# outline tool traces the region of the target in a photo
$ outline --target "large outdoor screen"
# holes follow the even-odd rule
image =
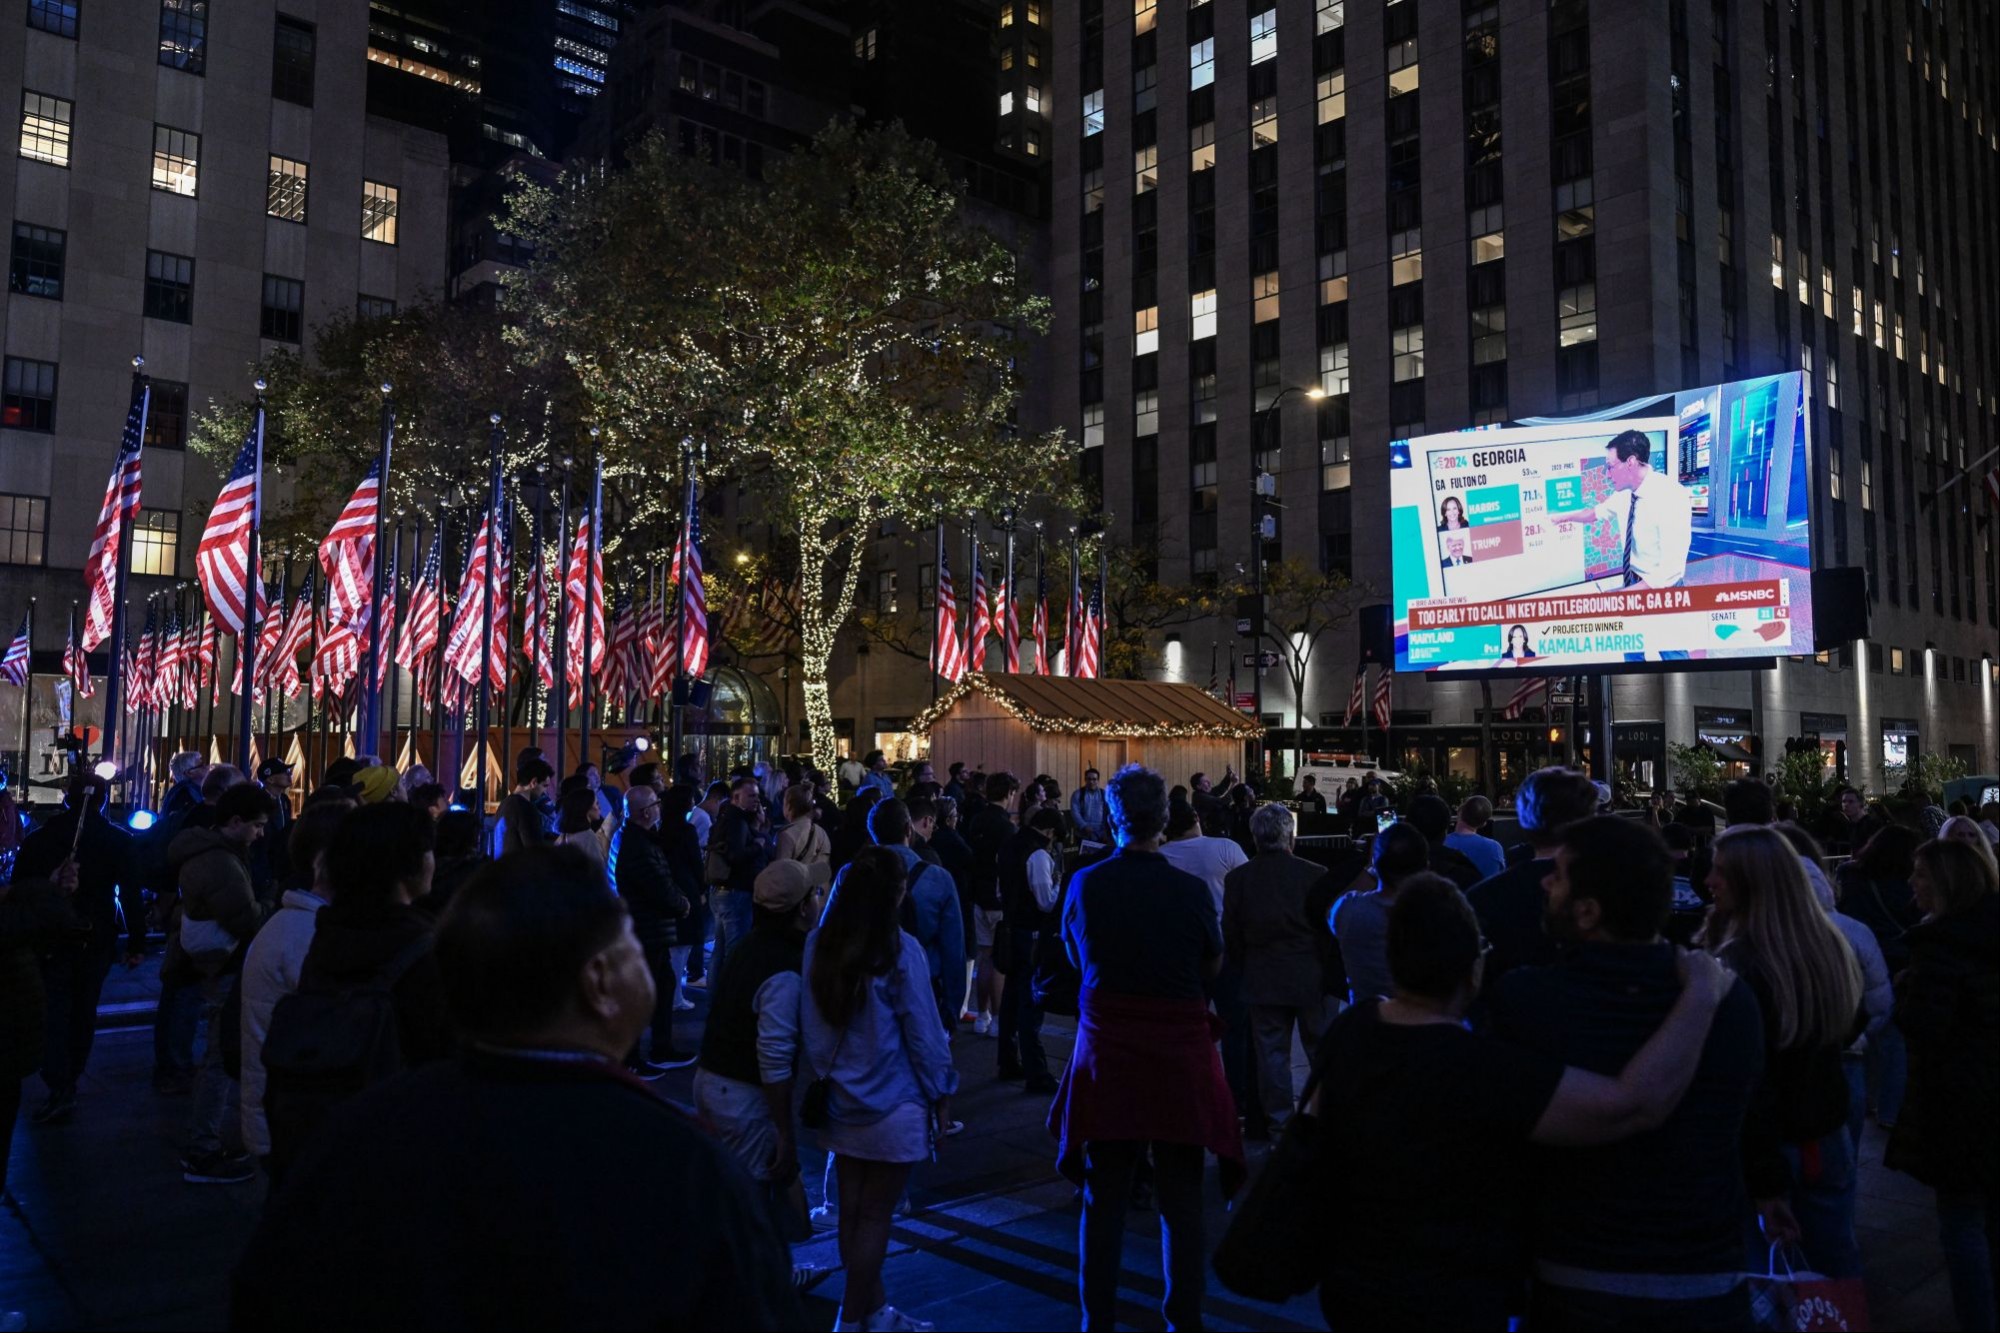
[[[1795,372],[1640,400],[1583,417],[1533,419],[1391,443],[1390,476],[1396,670],[1449,673],[1519,670],[1560,672],[1612,663],[1745,661],[1813,651],[1808,508],[1811,489],[1803,375]]]

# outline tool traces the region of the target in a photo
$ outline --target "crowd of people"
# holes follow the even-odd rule
[[[1859,1276],[1855,1182],[1867,1119],[1888,1131],[1887,1164],[1931,1186],[1960,1327],[1992,1329],[2000,1195],[1992,1129],[2000,1112],[2000,879],[1991,834],[1964,815],[1910,827],[1843,800],[1851,854],[1835,860],[1754,781],[1729,786],[1721,830],[1607,812],[1599,786],[1561,766],[1530,774],[1501,824],[1488,798],[1417,794],[1398,812],[1380,785],[1267,802],[1231,769],[1174,786],[1150,769],[1088,770],[1066,799],[1056,779],[920,762],[896,776],[878,752],[835,771],[767,763],[708,782],[696,757],[565,774],[528,749],[493,817],[462,808],[428,771],[342,758],[306,793],[279,759],[247,773],[182,754],[155,827],[139,835],[105,819],[105,784],[79,773],[60,812],[24,838],[0,902],[0,1126],[12,1130],[26,1076],[40,1072],[39,1127],[73,1119],[105,977],[165,930],[153,1087],[189,1099],[179,1169],[191,1186],[271,1182],[262,1221],[233,1282],[240,1326],[802,1327],[799,1297],[828,1274],[790,1259],[787,1244],[834,1231],[844,1278],[838,1329],[927,1329],[891,1304],[883,1264],[915,1170],[964,1128],[953,1103],[977,1062],[1047,1105],[1056,1168],[1079,1189],[1078,1287],[1084,1328],[1113,1328],[1130,1210],[1158,1211],[1169,1326],[1200,1327],[1210,1256],[1202,1194],[1211,1155],[1231,1196],[1268,1142],[1315,1128],[1311,1182],[1325,1202],[1318,1291],[1330,1328],[1742,1328],[1751,1318],[1744,1276],[1777,1244],[1818,1274]],[[1355,836],[1302,855],[1299,824],[1332,810]],[[1042,1034],[1047,1014],[1074,1016],[1072,1052],[1052,1065]],[[648,1086],[690,1065],[692,1116]],[[699,1009],[700,1042],[677,1042],[675,1016]],[[809,1214],[805,1171],[825,1182]]]

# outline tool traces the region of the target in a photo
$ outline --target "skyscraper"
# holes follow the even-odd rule
[[[1665,781],[1666,744],[1710,735],[1755,761],[1804,733],[1845,743],[1850,776],[1873,780],[1911,748],[1958,755],[1980,772],[1997,765],[1995,518],[1961,469],[2000,442],[2000,284],[1989,236],[2000,194],[2000,12],[1989,6],[1873,0],[1669,0],[1659,5],[1589,5],[1583,0],[1404,0],[1355,6],[1333,0],[1005,0],[1050,24],[1043,97],[1050,133],[1054,418],[1078,438],[1116,535],[1154,553],[1164,580],[1230,579],[1252,561],[1252,476],[1275,474],[1279,530],[1264,555],[1304,558],[1388,593],[1387,453],[1390,440],[1506,419],[1579,412],[1682,387],[1800,368],[1812,376],[1817,560],[1866,568],[1875,623],[1871,639],[1767,673],[1689,673],[1620,680],[1618,757],[1634,778]],[[1398,684],[1392,762],[1472,770],[1476,686]],[[1344,640],[1316,660],[1303,719],[1310,748],[1352,746],[1338,722],[1355,652]]]

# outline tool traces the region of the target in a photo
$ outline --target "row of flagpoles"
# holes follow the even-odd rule
[[[958,596],[949,563],[946,523],[941,516],[936,525],[935,625],[930,660],[933,698],[939,678],[955,684],[969,672],[986,671],[990,638],[1000,638],[1005,672],[1097,678],[1104,663],[1105,600],[1108,555],[1101,547],[1095,580],[1086,602],[1081,554],[1073,531],[1070,544],[1071,585],[1062,636],[1062,661],[1058,663],[1050,641],[1045,553],[1038,523],[1033,552],[1033,594],[1026,611],[1028,638],[1022,638],[1022,570],[1016,558],[1016,534],[1011,524],[1005,530],[1004,555],[990,590],[976,519],[967,523],[966,560],[972,577],[963,637],[959,630]],[[1032,660],[1024,656],[1024,648],[1032,648]]]
[[[250,764],[255,705],[264,704],[267,732],[272,694],[307,699],[353,720],[369,751],[381,738],[381,707],[387,692],[393,745],[399,694],[391,670],[410,673],[414,746],[419,704],[431,711],[434,755],[447,711],[460,727],[476,699],[479,789],[486,790],[486,728],[495,691],[505,712],[521,656],[521,686],[545,690],[544,716],[566,731],[571,709],[581,709],[582,751],[587,757],[593,692],[606,715],[621,708],[628,719],[671,697],[677,680],[698,680],[708,672],[712,644],[700,544],[697,483],[688,461],[678,530],[667,568],[654,567],[641,598],[621,593],[607,634],[602,549],[602,467],[597,464],[560,579],[561,612],[553,611],[539,506],[533,516],[532,559],[518,588],[515,579],[515,511],[501,473],[502,420],[493,415],[485,503],[455,590],[446,588],[447,518],[439,516],[422,562],[423,524],[412,534],[410,578],[401,579],[402,527],[385,543],[385,500],[393,455],[395,411],[384,384],[378,456],[341,510],[293,591],[289,559],[275,584],[266,577],[260,543],[266,412],[261,379],[248,433],[213,506],[195,554],[199,598],[170,593],[151,598],[135,644],[126,629],[126,584],[139,501],[150,383],[136,357],[130,408],[85,569],[85,611],[80,632],[73,609],[64,654],[64,671],[77,695],[93,693],[87,654],[112,641],[106,676],[104,756],[120,766],[148,748],[173,709],[191,713],[207,694],[212,715],[223,703],[222,646],[233,645],[235,670],[227,692],[238,700],[237,763]],[[0,662],[0,681],[24,687],[28,682],[33,603]],[[556,524],[558,538],[569,536],[569,482],[564,476]]]

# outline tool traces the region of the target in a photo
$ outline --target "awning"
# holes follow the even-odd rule
[[[1710,739],[1704,741],[1708,748],[1724,761],[1749,764],[1754,762],[1754,757],[1750,752],[1735,744],[1727,741]]]

